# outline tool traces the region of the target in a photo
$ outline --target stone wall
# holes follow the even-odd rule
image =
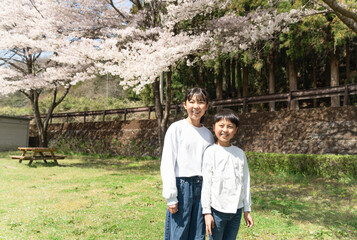
[[[284,111],[274,112],[254,113],[241,116],[241,125],[236,139],[236,144],[240,146],[246,151],[261,152],[317,154],[357,154],[357,107],[349,106],[348,107],[315,109],[306,109],[295,111]]]
[[[100,139],[110,139],[114,138],[126,142],[124,141],[139,139],[150,139],[150,141],[157,142],[156,132],[156,121],[152,120],[131,120],[129,121],[115,121],[97,122],[75,123],[58,123],[49,125],[48,134],[49,139],[56,138],[60,136],[66,138]],[[30,136],[32,139],[32,146],[37,144],[35,139],[37,135],[35,125],[31,125],[30,130]]]
[[[331,153],[334,154],[357,154],[357,107],[351,106],[335,108],[306,109],[294,111],[286,111],[251,113],[244,115],[240,115],[241,123],[237,135],[232,142],[246,151],[263,152],[286,153],[323,154]],[[80,123],[72,123],[52,124],[49,128],[49,134],[50,138],[56,137],[61,135],[67,138],[76,137],[96,139],[109,138],[115,138],[123,141],[127,140],[144,139],[150,140],[153,145],[157,144],[156,129],[156,120],[132,120],[130,121],[96,122]],[[204,124],[211,129],[211,117],[208,115]],[[30,134],[34,137],[35,133],[32,125]]]

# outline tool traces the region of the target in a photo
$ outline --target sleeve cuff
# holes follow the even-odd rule
[[[211,214],[212,213],[210,208],[206,208],[202,209],[202,214]]]
[[[251,207],[249,206],[244,206],[244,212],[251,212]]]
[[[167,203],[168,207],[169,205],[173,205],[177,203],[178,203],[178,201],[176,197],[174,198],[167,199]]]

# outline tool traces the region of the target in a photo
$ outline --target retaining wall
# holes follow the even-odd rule
[[[263,112],[240,115],[241,123],[237,135],[232,142],[246,151],[261,152],[288,153],[321,154],[333,153],[331,154],[357,154],[357,107],[353,106],[346,107],[311,109],[305,109],[294,111]],[[76,137],[80,137],[84,139],[93,139],[114,138],[122,141],[142,139],[148,139],[152,145],[157,144],[156,127],[156,120],[133,120],[129,121],[94,122],[80,123],[71,123],[51,124],[49,127],[49,137],[52,138],[62,135],[66,138]],[[206,116],[205,125],[211,128],[211,116]],[[35,136],[34,126],[31,126],[30,136]]]

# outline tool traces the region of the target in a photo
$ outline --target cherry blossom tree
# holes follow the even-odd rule
[[[19,0],[15,1],[3,0],[2,3],[5,7],[0,10],[0,83],[0,94],[4,95],[18,91],[22,93],[30,100],[41,146],[47,146],[47,128],[54,109],[61,103],[68,93],[71,86],[80,81],[90,78],[86,70],[91,66],[91,62],[83,62],[71,54],[72,61],[61,62],[61,57],[70,44],[70,42],[65,34],[65,29],[63,24],[66,19],[61,13],[70,13],[62,10],[64,6],[55,1],[47,0]],[[41,113],[39,107],[39,97],[46,90],[52,92],[52,100],[47,112],[45,120],[40,118]]]

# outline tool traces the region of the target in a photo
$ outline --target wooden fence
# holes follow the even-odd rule
[[[247,106],[250,104],[257,104],[273,102],[288,102],[288,109],[292,100],[301,100],[323,98],[337,96],[343,96],[344,101],[343,105],[349,105],[349,95],[357,95],[357,84],[350,84],[352,85],[347,85],[314,89],[307,90],[293,91],[286,93],[279,93],[264,95],[243,97],[228,99],[210,101],[210,107],[217,107],[243,106],[243,112],[246,112]],[[146,107],[127,108],[119,109],[103,110],[79,112],[55,113],[52,115],[52,119],[57,118],[65,118],[68,123],[69,118],[78,117],[83,117],[85,123],[86,121],[86,117],[91,116],[102,116],[104,122],[107,115],[123,115],[125,121],[128,113],[147,113],[149,120],[151,114],[154,110],[154,106],[148,106]],[[171,105],[171,111],[175,111],[175,117],[181,106],[177,105]],[[40,118],[46,118],[45,113]],[[25,116],[28,117],[33,118],[33,116]]]

